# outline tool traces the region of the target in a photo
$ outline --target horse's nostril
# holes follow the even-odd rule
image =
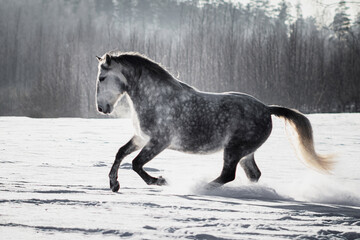
[[[98,106],[98,110],[99,112],[103,112],[103,110],[101,106]]]

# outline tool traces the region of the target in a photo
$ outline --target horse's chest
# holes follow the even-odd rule
[[[135,110],[133,104],[133,103],[130,98],[131,97],[128,97],[128,101],[130,106],[132,122],[133,122],[133,127],[136,135],[142,138],[143,140],[148,141],[149,139],[149,135],[146,134],[141,128],[140,120],[138,114]]]

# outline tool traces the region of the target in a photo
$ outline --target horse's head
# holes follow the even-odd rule
[[[102,113],[107,114],[111,113],[121,97],[127,90],[128,85],[127,80],[121,71],[121,64],[118,63],[112,60],[110,55],[106,54],[102,57],[97,57],[99,63],[98,67],[97,86],[97,92],[96,96],[97,104],[98,111]]]

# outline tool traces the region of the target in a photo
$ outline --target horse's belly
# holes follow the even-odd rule
[[[204,154],[213,153],[219,151],[223,149],[227,141],[226,137],[217,138],[213,136],[209,138],[206,138],[202,136],[197,136],[199,137],[188,138],[184,138],[174,137],[169,147],[169,149],[185,152],[189,153],[193,153]]]

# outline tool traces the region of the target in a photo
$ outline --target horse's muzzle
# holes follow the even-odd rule
[[[98,111],[105,114],[109,114],[111,112],[111,108],[109,104],[106,104],[106,105],[105,109],[104,107],[99,105],[98,107]]]

